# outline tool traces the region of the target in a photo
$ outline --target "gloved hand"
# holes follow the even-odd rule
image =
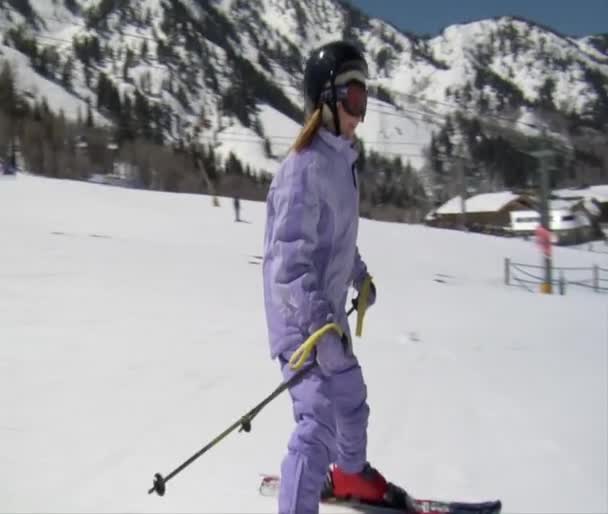
[[[371,307],[375,303],[377,294],[376,289],[374,282],[370,278],[370,286],[368,294],[367,303],[367,308]],[[354,284],[354,286],[358,293],[357,297],[352,300],[352,306],[357,310],[360,291],[365,279],[370,275],[365,275],[358,283]]]
[[[330,376],[352,366],[353,353],[351,343],[346,333],[341,336],[336,331],[332,331],[325,335],[323,340],[316,346],[316,359],[320,368],[325,375]]]

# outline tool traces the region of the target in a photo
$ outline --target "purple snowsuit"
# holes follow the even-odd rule
[[[350,339],[350,331],[345,309],[349,285],[359,288],[368,271],[357,250],[359,194],[355,166],[357,152],[352,147],[352,142],[321,128],[308,148],[299,153],[293,152],[286,158],[273,180],[267,198],[267,220],[264,247],[263,273],[264,295],[271,356],[279,359],[285,380],[294,374],[287,363],[289,357],[312,332],[330,322],[338,322]],[[352,345],[344,346],[336,332],[331,331],[317,345],[314,356],[318,365],[290,389],[296,426],[288,444],[288,450],[281,467],[282,478],[279,499],[279,514],[306,514],[318,512],[320,492],[330,463],[335,462],[347,473],[359,473],[366,461],[368,415],[367,392],[360,366],[352,351]]]

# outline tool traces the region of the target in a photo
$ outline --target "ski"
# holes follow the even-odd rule
[[[497,514],[501,512],[502,505],[499,500],[479,502],[442,501],[438,500],[413,498],[400,487],[390,484],[390,501],[380,504],[363,504],[355,500],[341,500],[334,498],[327,498],[320,500],[323,504],[342,505],[368,509],[379,514],[383,513],[390,514],[398,513],[417,514]],[[262,474],[259,491],[262,496],[277,497],[280,486],[280,476],[274,475]]]

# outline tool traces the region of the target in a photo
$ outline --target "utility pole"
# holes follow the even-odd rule
[[[459,176],[460,195],[461,201],[461,228],[463,231],[467,231],[466,208],[466,197],[467,193],[465,172],[463,160],[459,158],[456,165],[457,165]]]
[[[16,136],[17,135],[13,134],[11,144],[11,153],[9,158],[9,162],[8,166],[11,173],[16,173],[17,166],[16,147]]]
[[[540,181],[541,203],[541,227],[550,233],[549,204],[549,173],[548,164],[546,159],[541,159],[540,164]],[[544,251],[544,269],[545,273],[544,292],[548,294],[552,294],[552,259],[550,251]],[[549,245],[552,243],[549,240]]]
[[[552,294],[552,266],[549,213],[550,209],[549,202],[549,197],[550,187],[549,180],[550,164],[549,160],[555,155],[552,150],[545,148],[532,153],[539,163],[540,209],[540,221],[541,229],[538,234],[542,237],[548,239],[548,241],[538,241],[543,246],[544,262],[544,282],[541,289],[543,293]]]

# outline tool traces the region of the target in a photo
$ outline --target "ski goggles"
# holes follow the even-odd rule
[[[345,111],[352,116],[364,119],[366,111],[368,94],[367,89],[364,85],[359,82],[353,81],[345,85],[336,87],[336,100],[341,102]],[[331,91],[326,91],[324,95],[326,101],[331,94]]]

